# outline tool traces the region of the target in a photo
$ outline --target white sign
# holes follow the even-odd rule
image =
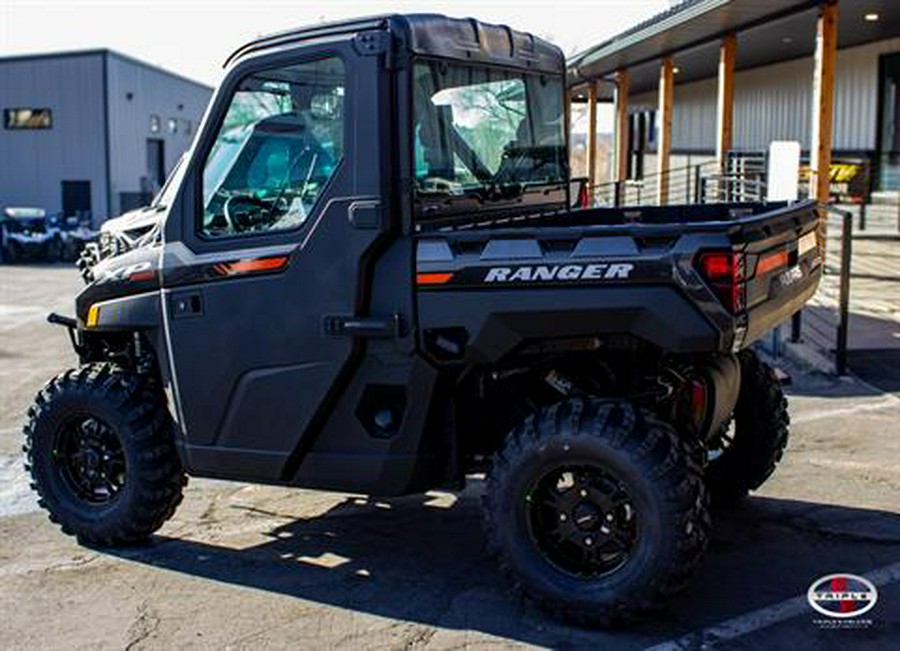
[[[799,198],[800,143],[795,141],[774,141],[770,143],[767,174],[767,201],[795,201]]]

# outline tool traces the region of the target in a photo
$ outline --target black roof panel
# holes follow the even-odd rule
[[[437,14],[393,14],[318,24],[265,36],[246,44],[234,52],[226,61],[225,65],[250,54],[300,43],[307,40],[347,35],[373,30],[387,30],[397,37],[399,44],[413,54],[525,68],[544,72],[563,73],[565,68],[564,56],[558,47],[530,34],[514,30],[507,26],[484,23],[471,18],[452,18]]]

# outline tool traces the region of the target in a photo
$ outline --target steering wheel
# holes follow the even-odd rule
[[[233,202],[242,202],[260,207],[268,211],[270,207],[266,202],[259,198],[252,195],[231,195],[225,202],[223,206],[223,215],[228,229],[233,232],[239,232],[246,229],[243,227],[238,228],[238,223],[232,215],[232,206]]]

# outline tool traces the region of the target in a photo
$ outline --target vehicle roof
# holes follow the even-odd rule
[[[346,35],[367,31],[385,31],[393,34],[410,53],[419,55],[503,65],[552,73],[564,73],[565,61],[562,51],[556,46],[531,34],[514,30],[508,26],[485,23],[472,18],[453,18],[438,14],[386,14],[341,21],[321,23],[263,36],[238,48],[225,62],[227,66],[249,55],[300,44],[308,40]]]

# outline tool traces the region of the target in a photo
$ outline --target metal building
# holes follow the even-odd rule
[[[4,119],[0,136],[0,208],[11,206],[35,207],[66,215],[90,215],[95,225],[122,212],[146,203],[190,144],[212,92],[209,87],[108,49],[0,58],[0,110]]]
[[[813,159],[813,149],[824,147],[835,164],[829,169],[832,180],[852,165],[864,171],[866,191],[897,195],[900,190],[900,4],[895,0],[684,0],[650,19],[579,54],[570,61],[569,75],[574,101],[586,101],[591,91],[595,102],[615,102],[618,149],[610,178],[595,178],[598,184],[657,176],[675,176],[675,171],[711,161],[720,163],[726,152],[765,152],[773,140],[799,141],[805,158]],[[834,61],[823,66],[815,58],[822,41]],[[660,164],[658,139],[665,125],[666,163]],[[831,101],[826,107],[815,93],[818,78]],[[817,125],[829,125],[827,136],[812,142]],[[667,108],[666,121],[660,119],[661,108]]]

